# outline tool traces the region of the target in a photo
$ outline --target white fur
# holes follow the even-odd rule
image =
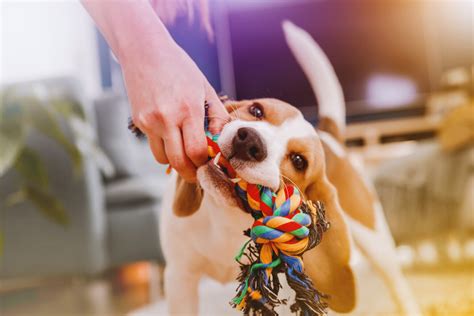
[[[345,126],[345,103],[342,89],[334,70],[329,60],[320,47],[307,32],[288,21],[283,21],[283,29],[287,43],[307,77],[318,99],[319,111],[319,116],[332,118],[342,132]]]
[[[286,143],[279,142],[275,142],[273,136],[275,133],[275,128],[266,122],[255,122],[236,120],[226,125],[222,131],[218,141],[219,146],[224,156],[228,158],[232,151],[232,141],[240,128],[244,127],[255,128],[262,139],[267,151],[267,156],[262,162],[242,162],[238,167],[234,165],[239,175],[251,183],[259,183],[273,189],[277,189],[280,183],[279,164],[283,153],[286,147]]]
[[[198,307],[198,286],[201,278],[207,276],[222,283],[232,282],[238,274],[238,265],[234,259],[236,252],[247,239],[243,234],[244,230],[252,225],[252,217],[235,207],[229,206],[227,202],[216,199],[214,194],[210,194],[214,189],[205,190],[205,194],[199,210],[191,216],[182,218],[175,215],[172,210],[172,202],[174,198],[173,185],[169,185],[170,191],[165,194],[160,221],[160,238],[167,265],[165,272],[165,283],[166,301],[171,315],[197,315]],[[210,186],[203,178],[203,186]],[[227,302],[218,302],[222,305],[227,305]],[[174,175],[171,181],[175,181]]]
[[[219,146],[224,156],[228,157],[232,149],[232,141],[239,128],[246,127],[254,128],[258,132],[266,147],[267,151],[267,156],[265,160],[261,162],[245,162],[236,170],[241,177],[252,183],[259,183],[275,190],[279,187],[280,181],[280,173],[279,166],[286,152],[287,145],[290,139],[310,136],[315,134],[314,128],[300,115],[289,119],[282,126],[275,126],[263,121],[247,121],[235,120],[226,125],[222,131],[218,141]]]

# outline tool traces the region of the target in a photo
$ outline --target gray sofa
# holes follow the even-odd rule
[[[65,206],[71,222],[66,226],[59,225],[48,219],[27,202],[7,208],[4,203],[0,203],[0,232],[3,236],[3,252],[0,256],[0,278],[38,277],[93,274],[101,272],[108,268],[135,261],[148,260],[163,262],[158,236],[158,221],[162,189],[167,180],[163,166],[156,164],[145,142],[133,138],[127,130],[128,108],[126,97],[107,92],[93,104],[84,99],[77,81],[70,78],[58,78],[40,81],[46,86],[65,91],[83,105],[89,120],[95,126],[101,147],[113,163],[117,171],[114,177],[106,178],[100,173],[96,159],[87,155],[83,156],[82,174],[74,177],[72,165],[67,154],[49,138],[36,133],[30,133],[27,138],[27,142],[40,156],[45,163],[50,179],[51,189]],[[0,179],[0,201],[4,201],[6,197],[17,189],[19,180],[14,171],[10,171]],[[19,85],[27,86],[33,84],[30,82]],[[67,135],[72,133],[64,126]]]

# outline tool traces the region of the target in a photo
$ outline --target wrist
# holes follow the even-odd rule
[[[132,59],[139,59],[151,54],[155,55],[158,53],[167,51],[177,45],[176,44],[164,25],[152,11],[152,16],[136,23],[125,31],[117,36],[117,47],[115,53],[120,62],[125,62]]]
[[[139,21],[119,34],[117,34],[115,47],[113,50],[121,65],[130,61],[145,59],[149,56],[152,58],[156,58],[174,48],[176,44],[164,25],[152,11],[152,16],[143,18],[145,19]]]

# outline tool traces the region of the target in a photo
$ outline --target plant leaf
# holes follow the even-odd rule
[[[25,146],[20,153],[19,153],[15,162],[15,169],[25,178],[27,182],[41,188],[45,188],[49,185],[49,181],[47,172],[45,167],[39,155],[33,150]]]
[[[23,189],[28,200],[34,204],[42,213],[57,223],[63,225],[69,224],[69,218],[65,209],[62,203],[56,198],[51,194],[45,190],[31,185],[26,185]]]
[[[8,137],[6,132],[5,134],[3,130],[0,126],[0,149],[1,147],[0,154],[0,177],[6,173],[10,169],[14,163],[15,159],[23,144],[23,138],[19,131],[16,137]]]
[[[26,199],[25,191],[24,190],[20,190],[18,191],[13,193],[7,196],[5,203],[6,208],[7,207],[11,207],[17,204],[24,202]]]
[[[56,98],[54,98],[50,100],[50,104],[51,106],[55,111],[56,112],[60,114],[66,118],[77,117],[82,118],[80,119],[85,120],[85,114],[82,107],[81,107],[80,103],[79,103],[72,99]]]
[[[63,148],[68,154],[73,163],[75,171],[77,172],[80,170],[82,159],[82,157],[79,151],[73,142],[67,139],[58,122],[58,117],[56,116],[44,106],[40,105],[36,106],[32,106],[28,108],[31,119],[32,125],[40,131],[52,139],[57,143],[63,147]]]
[[[7,99],[6,95],[2,95],[0,101],[0,177],[8,171],[12,167],[19,152],[24,145],[25,126],[24,125],[22,107],[18,104]]]
[[[75,135],[76,145],[81,152],[84,156],[91,157],[97,164],[100,170],[106,177],[110,178],[114,176],[116,171],[114,166],[110,159],[105,153],[98,145],[96,141],[94,128],[90,123],[84,120],[79,117],[73,115],[69,119],[69,124],[74,135]]]

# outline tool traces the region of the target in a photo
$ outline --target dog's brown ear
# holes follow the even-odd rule
[[[173,203],[173,210],[175,215],[179,217],[184,217],[189,216],[196,212],[199,208],[201,204],[203,196],[203,192],[201,187],[195,183],[189,183],[185,181],[178,175],[176,182],[176,191]]]
[[[318,200],[324,203],[326,213],[326,217],[330,224],[330,228],[324,233],[321,243],[311,250],[304,254],[305,270],[313,281],[316,288],[323,293],[328,295],[327,302],[330,308],[337,312],[349,312],[355,307],[356,299],[356,286],[353,272],[349,264],[351,252],[349,230],[343,217],[343,212],[339,204],[336,190],[324,174],[306,189],[306,197],[314,201]]]
[[[361,175],[350,161],[347,155],[341,156],[337,155],[326,143],[323,143],[326,166],[326,171],[329,181],[337,188],[338,194],[338,199],[345,214],[347,214],[352,218],[371,230],[375,230],[375,210],[374,206],[377,199],[376,195],[372,188],[366,183]]]

